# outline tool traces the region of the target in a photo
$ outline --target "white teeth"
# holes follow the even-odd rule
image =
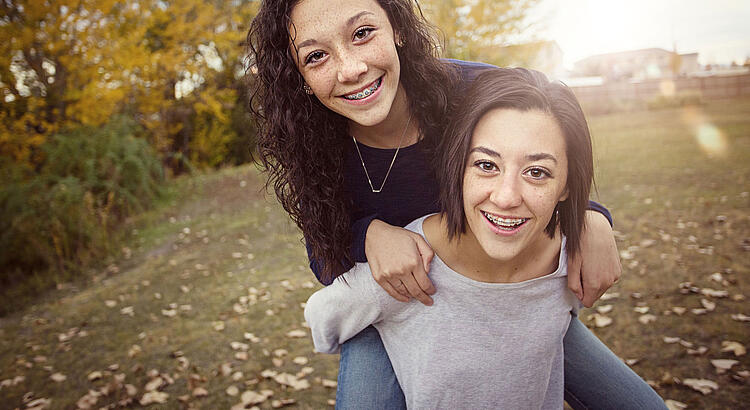
[[[382,78],[376,81],[373,85],[359,92],[344,96],[345,99],[350,100],[359,100],[368,97],[378,89],[382,82]]]
[[[524,218],[500,218],[485,212],[482,212],[484,216],[494,224],[506,228],[513,228],[523,223],[528,219]]]

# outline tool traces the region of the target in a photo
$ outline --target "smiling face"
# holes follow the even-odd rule
[[[558,202],[567,198],[567,161],[565,140],[557,121],[551,115],[538,110],[524,111],[500,108],[492,110],[483,115],[475,127],[463,180],[463,202],[467,225],[467,236],[476,238],[476,242],[490,258],[506,262],[522,263],[527,258],[533,258],[537,251],[550,239],[545,230]]]
[[[405,93],[399,82],[400,68],[395,35],[386,13],[375,0],[302,0],[292,10],[290,32],[293,38],[292,52],[297,61],[298,69],[314,94],[324,106],[361,126],[369,127],[380,124],[387,118],[396,99],[405,100]]]

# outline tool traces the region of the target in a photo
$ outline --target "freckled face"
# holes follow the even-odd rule
[[[511,109],[495,109],[485,114],[474,129],[469,157],[466,165],[463,184],[464,209],[467,220],[467,235],[473,235],[487,255],[501,261],[509,261],[532,257],[537,249],[548,237],[544,231],[551,218],[557,203],[567,198],[567,160],[564,136],[554,117],[538,110],[522,111]]]
[[[395,43],[394,31],[385,12],[375,0],[302,0],[292,10],[290,32],[293,38],[292,53],[296,57],[299,71],[316,96],[324,106],[362,126],[374,126],[384,122],[397,98],[405,98],[405,93],[399,82],[400,65]]]

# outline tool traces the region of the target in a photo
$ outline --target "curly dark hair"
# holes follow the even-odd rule
[[[523,68],[493,68],[485,71],[476,78],[466,93],[459,99],[458,108],[452,114],[451,126],[447,128],[439,152],[437,179],[441,185],[440,204],[448,229],[449,238],[465,233],[467,224],[463,203],[463,180],[475,127],[482,117],[493,109],[502,108],[524,111],[537,110],[550,114],[558,123],[563,133],[568,161],[568,175],[567,180],[568,198],[558,204],[544,232],[553,237],[558,225],[567,238],[566,250],[572,256],[579,252],[589,195],[594,179],[592,147],[590,133],[584,114],[573,92],[563,83],[549,80],[543,73]]]
[[[328,283],[353,265],[351,254],[351,200],[344,185],[343,171],[344,144],[349,142],[347,118],[329,110],[313,96],[307,95],[302,88],[304,82],[290,51],[290,13],[299,0],[264,0],[251,24],[247,38],[249,64],[246,76],[247,83],[253,90],[249,106],[258,121],[259,133],[257,138],[258,162],[268,174],[267,188],[272,185],[281,204],[302,231],[313,260],[320,262],[322,282]],[[419,121],[421,136],[439,138],[457,76],[452,66],[439,60],[439,44],[431,26],[426,21],[416,0],[376,0],[386,13],[392,26],[405,44],[398,48],[401,69],[400,80],[406,91],[411,111]],[[413,98],[418,91],[420,98]],[[434,146],[429,139],[427,145]]]

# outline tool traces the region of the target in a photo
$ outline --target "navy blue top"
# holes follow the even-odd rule
[[[410,222],[427,214],[439,212],[438,200],[439,196],[438,183],[432,171],[434,158],[429,158],[424,149],[426,143],[422,140],[410,146],[402,147],[381,192],[376,194],[372,192],[353,141],[345,146],[344,181],[353,202],[351,211],[352,229],[352,239],[351,256],[355,262],[366,262],[365,247],[365,236],[370,223],[375,218],[394,226],[405,226]],[[373,187],[380,188],[396,149],[379,149],[358,143],[362,158],[369,172]],[[458,66],[461,80],[467,82],[473,80],[482,69],[495,67],[487,64],[447,59]],[[612,219],[608,210],[596,202],[590,201],[589,208],[605,215],[612,224]],[[321,269],[318,261],[310,258],[310,267],[318,279],[325,285],[331,284],[321,280]]]

